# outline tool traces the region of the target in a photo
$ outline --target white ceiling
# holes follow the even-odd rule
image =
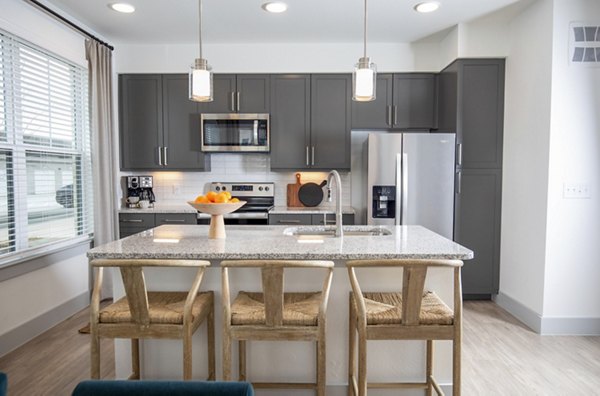
[[[266,0],[203,0],[203,39],[204,43],[251,42],[360,42],[362,38],[363,8],[363,0],[285,0],[289,6],[287,12],[280,14],[271,14],[262,10],[260,6]],[[117,0],[45,0],[49,7],[63,11],[85,24],[112,43],[136,43],[140,44],[171,43],[196,43],[198,35],[198,0],[125,0],[137,7],[134,14],[120,14],[108,8],[107,4]],[[423,0],[371,0],[368,4],[368,41],[373,42],[412,42],[462,22],[470,20],[504,7],[520,0],[439,0],[441,6],[438,11],[428,14],[418,14],[412,7]]]

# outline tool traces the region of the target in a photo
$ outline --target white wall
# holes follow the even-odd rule
[[[549,141],[552,52],[552,1],[541,0],[528,7],[508,25],[506,34],[511,42],[506,63],[506,82],[505,99],[502,216],[500,281],[500,292],[516,300],[539,315],[543,315],[543,296],[545,261]]]
[[[591,317],[600,318],[600,263],[597,252],[597,247],[600,240],[600,199],[598,191],[600,184],[600,67],[591,68],[568,64],[569,22],[588,22],[595,26],[600,25],[600,3],[596,0],[554,0],[553,22],[554,26],[553,42],[552,109],[550,147],[550,173],[548,191],[548,221],[547,225],[546,284],[544,296],[544,317]],[[586,182],[591,189],[591,199],[564,199],[563,194],[564,182]]]
[[[66,261],[62,261],[30,273],[0,283],[0,336],[80,295],[88,290],[88,281],[87,260],[84,254],[79,254]],[[82,66],[86,65],[83,38],[69,29],[56,22],[27,3],[19,0],[2,0],[0,19],[0,28],[10,33],[17,35]]]

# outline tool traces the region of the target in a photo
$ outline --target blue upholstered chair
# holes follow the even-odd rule
[[[7,394],[7,378],[6,374],[0,372],[0,396],[6,396]]]
[[[73,396],[185,396],[191,395],[198,396],[253,396],[254,392],[252,387],[249,383],[243,382],[216,382],[212,381],[208,382],[198,381],[159,381],[145,380],[137,381],[115,380],[90,380],[79,383],[71,395]]]

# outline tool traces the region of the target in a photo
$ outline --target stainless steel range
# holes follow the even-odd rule
[[[235,212],[224,215],[225,224],[236,224],[240,225],[245,224],[249,225],[268,224],[268,211],[274,207],[274,183],[264,182],[266,183],[234,183],[212,182],[210,188],[211,191],[218,192],[229,191],[236,198],[248,202]],[[210,224],[210,215],[202,213],[197,214],[198,224]]]

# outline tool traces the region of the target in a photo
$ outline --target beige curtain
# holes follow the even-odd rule
[[[94,244],[97,246],[114,240],[116,235],[116,226],[115,151],[115,143],[116,139],[113,122],[112,69],[112,54],[110,49],[95,40],[88,39],[85,43],[86,53],[86,58],[88,62],[92,148],[92,162],[94,193]],[[103,283],[102,298],[112,297],[112,284],[110,276],[106,276]]]

